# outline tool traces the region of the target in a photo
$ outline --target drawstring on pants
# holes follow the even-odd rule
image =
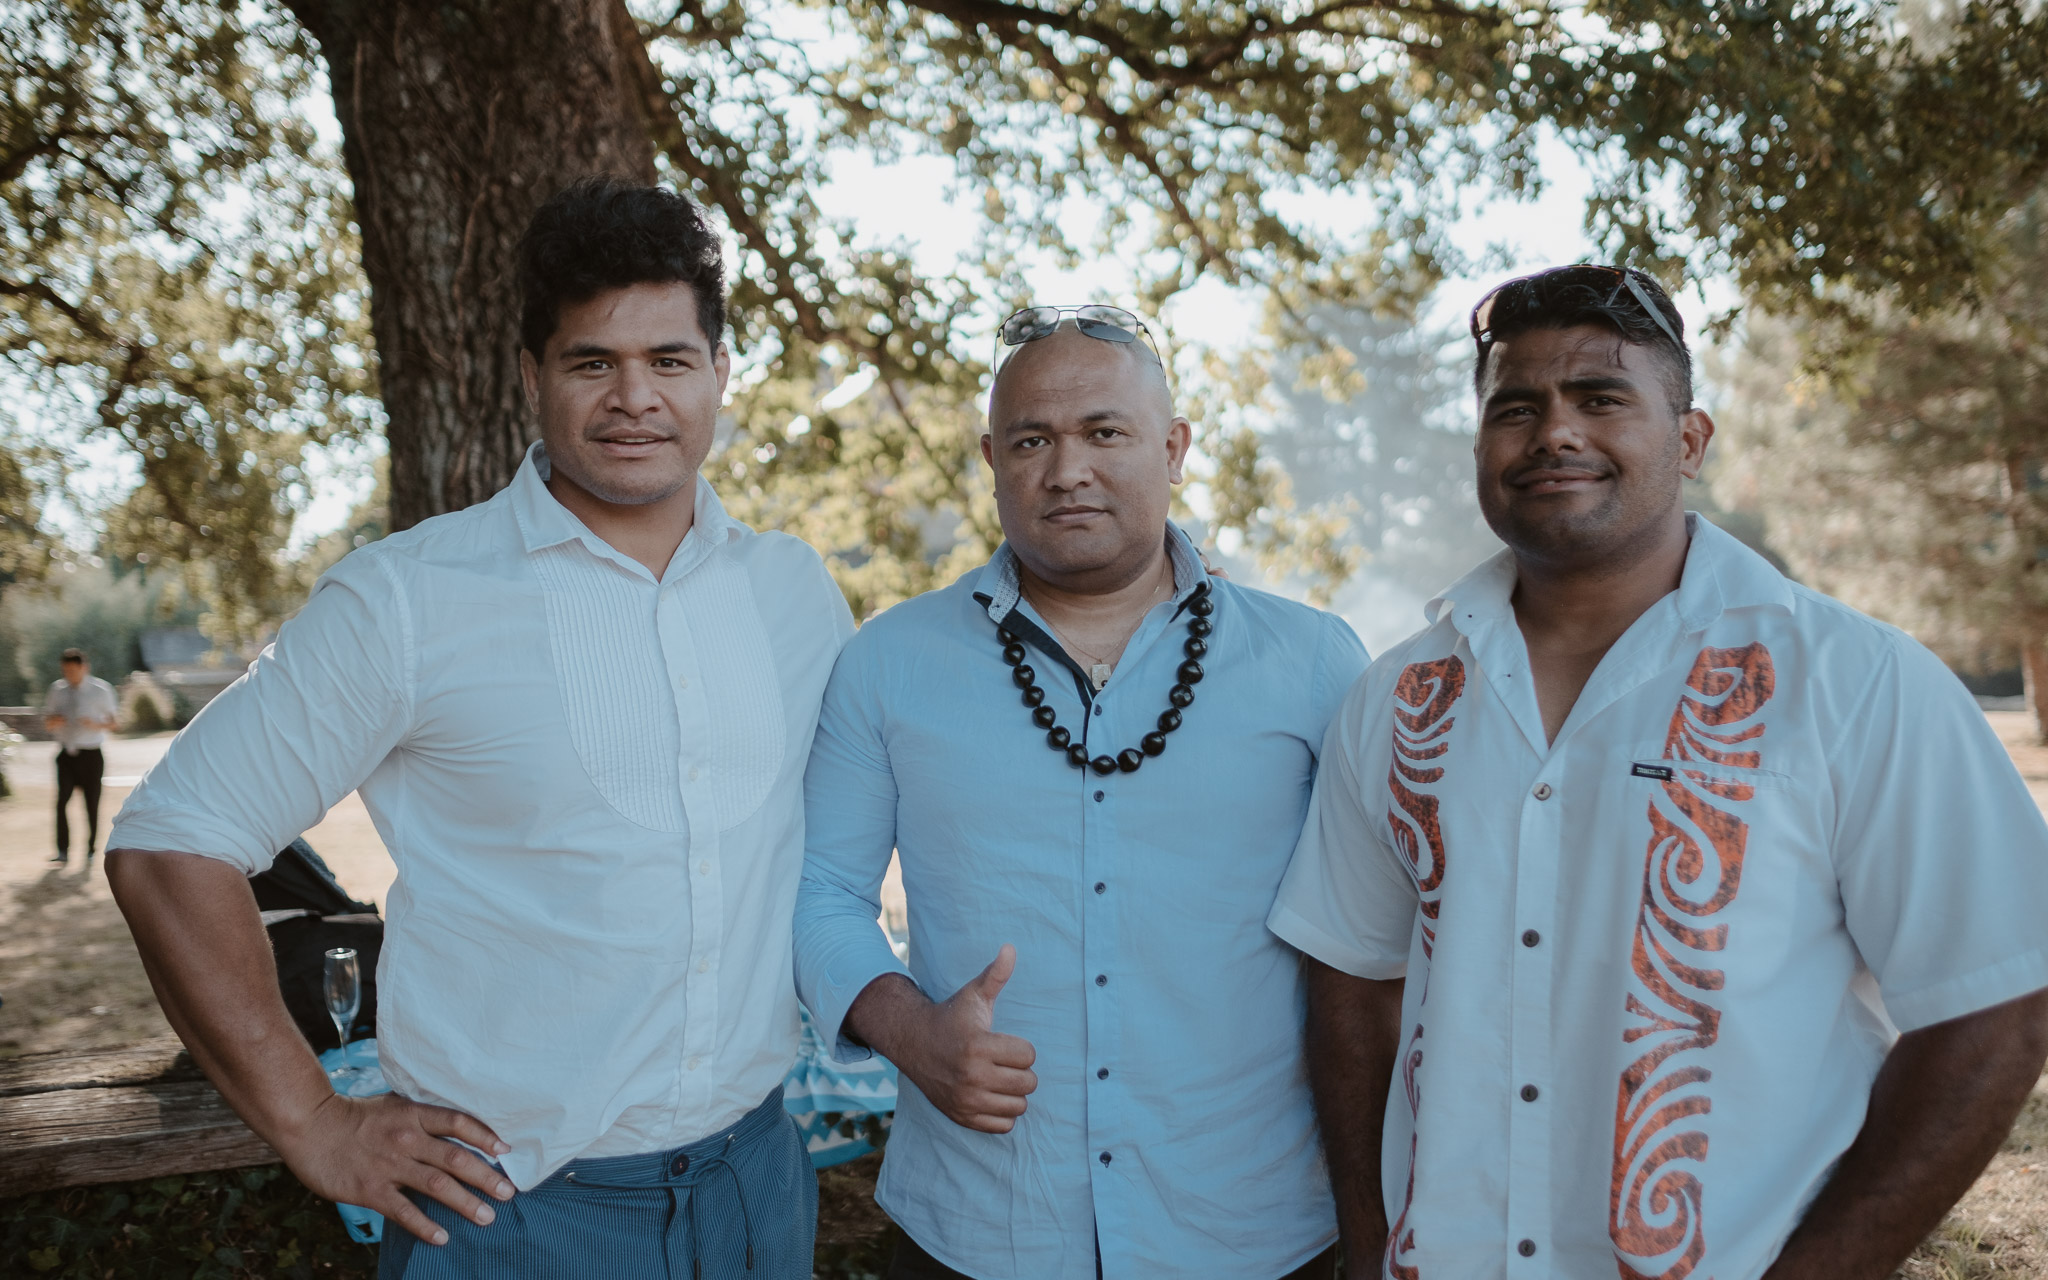
[[[704,1239],[698,1221],[696,1186],[678,1188],[675,1184],[619,1183],[594,1181],[573,1170],[564,1175],[564,1180],[580,1187],[610,1190],[645,1191],[661,1185],[668,1193],[669,1204],[663,1232],[664,1267],[672,1280],[675,1275],[673,1261],[669,1253],[675,1216],[681,1205],[678,1198],[680,1194],[688,1194],[688,1210],[692,1235],[691,1280],[702,1280],[702,1244]],[[728,1134],[724,1150],[708,1158],[700,1183],[708,1179],[712,1167],[723,1170],[731,1181],[740,1209],[743,1225],[745,1270],[752,1271],[755,1265],[750,1212],[746,1202],[743,1182],[728,1157],[739,1135]]]

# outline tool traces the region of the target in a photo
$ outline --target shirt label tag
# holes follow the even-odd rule
[[[1632,764],[1631,773],[1635,777],[1669,781],[1675,777],[1674,769],[1666,765],[1636,762]]]

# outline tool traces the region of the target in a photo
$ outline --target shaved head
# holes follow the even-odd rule
[[[998,406],[1006,385],[1018,381],[1012,374],[1039,362],[1076,363],[1099,368],[1104,351],[1111,352],[1137,372],[1134,389],[1149,402],[1147,407],[1158,411],[1162,421],[1174,418],[1172,393],[1161,360],[1142,342],[1117,343],[1089,337],[1079,332],[1071,319],[1063,321],[1054,333],[1015,348],[1009,359],[996,370],[991,387],[989,413],[991,424],[998,421]]]

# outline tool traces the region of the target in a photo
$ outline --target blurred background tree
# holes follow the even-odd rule
[[[1967,303],[1915,312],[1890,292],[1841,294],[1826,321],[1798,323],[1767,315],[1750,321],[1728,359],[1727,459],[1716,484],[1723,497],[1766,513],[1766,533],[1802,580],[1909,630],[1962,670],[2021,669],[2028,705],[2044,741],[2048,739],[2048,401],[2048,199],[2039,192],[2007,213],[1980,292]]]
[[[717,210],[734,238],[734,341],[744,364],[711,473],[743,516],[814,540],[863,614],[933,583],[989,551],[997,531],[973,444],[990,324],[1023,294],[1026,257],[1117,264],[1111,291],[1148,310],[1204,279],[1262,290],[1272,301],[1271,380],[1180,353],[1189,400],[1214,416],[1210,515],[1277,571],[1330,585],[1370,550],[1399,551],[1399,526],[1449,484],[1448,440],[1423,437],[1414,484],[1367,459],[1381,438],[1330,396],[1426,373],[1370,364],[1389,336],[1332,309],[1412,318],[1438,279],[1462,264],[1445,228],[1471,199],[1536,191],[1541,140],[1562,137],[1594,178],[1587,225],[1606,251],[1663,272],[1714,271],[1782,314],[1836,316],[1852,296],[1883,296],[1912,314],[1987,305],[2007,209],[2048,172],[2048,16],[2021,0],[1976,0],[1944,10],[1938,37],[1864,0],[1379,1],[1295,3],[712,0],[389,0],[0,0],[0,362],[33,393],[11,411],[19,437],[117,442],[139,463],[140,487],[106,506],[107,549],[181,566],[231,638],[288,609],[303,578],[282,553],[304,493],[306,447],[385,433],[391,529],[484,498],[508,479],[532,430],[516,391],[510,247],[534,205],[569,179],[600,170],[674,182]],[[978,254],[951,273],[920,273],[907,243],[937,211],[905,210],[903,243],[866,248],[814,198],[837,156],[949,155],[962,190],[980,195]],[[1394,484],[1342,511],[1314,506],[1333,485],[1263,455],[1253,416],[1328,419],[1285,447],[1298,467],[1348,447],[1350,484]],[[329,93],[340,136],[323,138],[295,108]]]

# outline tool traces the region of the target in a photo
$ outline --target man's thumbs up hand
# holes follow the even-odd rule
[[[944,1115],[963,1127],[987,1133],[1008,1133],[1026,1109],[1026,1097],[1036,1089],[1035,1050],[1027,1040],[992,1031],[994,1004],[1015,970],[1016,948],[1006,943],[986,968],[942,1003],[932,1003],[912,984],[895,975],[878,980],[861,993],[847,1015],[847,1025],[897,1066]]]

